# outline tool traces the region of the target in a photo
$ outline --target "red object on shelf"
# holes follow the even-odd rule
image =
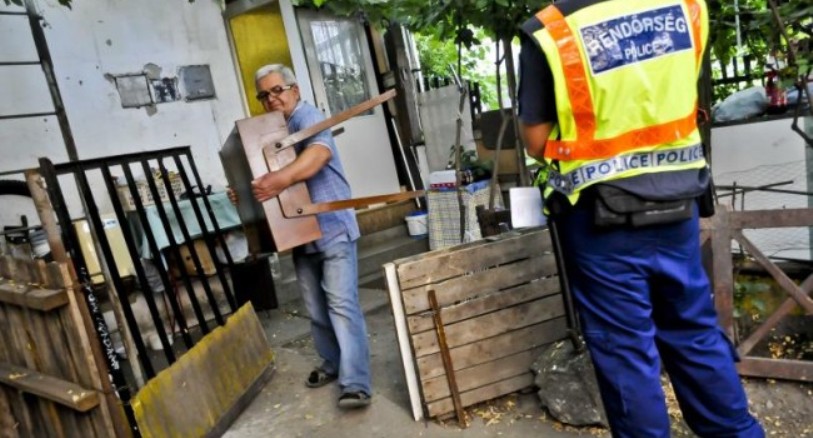
[[[772,114],[780,114],[785,112],[787,108],[787,98],[785,90],[781,86],[778,71],[772,70],[766,74],[766,96],[768,101],[767,106],[767,113]]]

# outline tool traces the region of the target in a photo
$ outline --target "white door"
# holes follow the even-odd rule
[[[378,94],[372,62],[364,30],[356,20],[345,18],[337,18],[322,12],[298,9],[297,14],[299,26],[317,107],[328,117],[337,114]],[[336,138],[337,147],[354,197],[359,197],[399,192],[399,187],[397,174],[383,110],[380,105],[341,124],[345,131]]]

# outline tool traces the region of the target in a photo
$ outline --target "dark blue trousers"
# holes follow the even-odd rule
[[[764,437],[764,430],[748,411],[747,400],[734,365],[736,354],[731,343],[718,327],[710,285],[701,263],[697,213],[692,220],[637,229],[625,228],[597,229],[592,224],[592,213],[586,208],[577,208],[557,220],[568,276],[579,313],[585,338],[594,364],[603,401],[614,437],[669,437],[670,425],[660,380],[661,362],[668,373],[685,419],[693,431],[701,437]]]

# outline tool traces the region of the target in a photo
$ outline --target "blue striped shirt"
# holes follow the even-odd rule
[[[352,198],[349,184],[345,176],[336,146],[330,130],[324,130],[305,140],[296,145],[295,149],[298,154],[308,147],[329,147],[332,154],[330,161],[318,172],[306,181],[312,202],[317,203],[348,199]],[[322,251],[330,245],[337,242],[358,240],[360,234],[354,210],[350,209],[321,213],[316,216],[322,233],[322,238],[305,246],[305,252],[311,252]],[[321,111],[311,104],[300,101],[287,122],[288,129],[290,133],[298,132],[321,121],[325,118]]]

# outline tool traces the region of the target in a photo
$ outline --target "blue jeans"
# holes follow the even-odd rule
[[[626,228],[596,229],[592,224],[592,213],[587,207],[577,207],[571,213],[556,219],[572,291],[578,306],[585,338],[594,364],[602,398],[614,437],[669,437],[670,425],[660,380],[661,361],[668,373],[685,420],[692,430],[701,437],[764,438],[763,429],[749,413],[746,396],[734,365],[736,351],[718,326],[710,285],[701,262],[697,211],[692,219],[675,223],[634,229]]]
[[[340,389],[343,393],[361,391],[372,396],[371,384],[369,350],[366,326],[358,295],[357,252],[356,243],[344,241],[332,244],[323,251],[309,254],[299,249],[294,249],[293,258],[302,296],[311,320],[311,330],[317,352],[323,360],[321,367],[326,373],[337,375]]]

